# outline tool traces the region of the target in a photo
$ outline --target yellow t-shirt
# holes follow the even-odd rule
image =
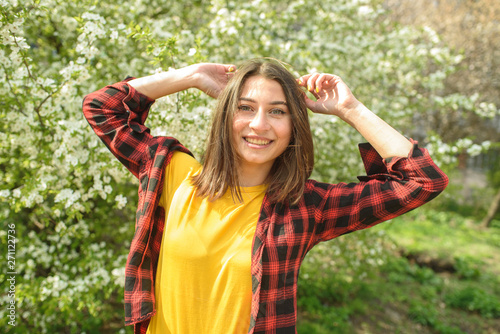
[[[219,200],[212,202],[195,195],[195,189],[189,180],[191,176],[200,172],[201,166],[195,159],[184,153],[175,152],[171,162],[166,169],[166,176],[160,204],[166,211],[166,218],[155,283],[156,315],[151,318],[147,334],[194,334],[247,333],[250,323],[252,289],[251,282],[251,248],[260,210],[266,189],[265,185],[242,188],[244,203],[234,203],[229,191]]]

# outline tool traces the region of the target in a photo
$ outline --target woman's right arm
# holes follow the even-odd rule
[[[83,111],[84,115],[94,131],[109,149],[134,175],[138,177],[141,164],[148,159],[152,148],[165,145],[169,146],[169,151],[179,150],[188,152],[180,143],[173,138],[159,138],[151,136],[149,129],[144,125],[151,106],[157,98],[167,95],[192,87],[200,89],[215,98],[224,87],[235,69],[235,65],[209,64],[195,64],[187,67],[133,80],[128,79],[105,87],[86,96],[83,102]]]
[[[129,82],[129,85],[133,87],[139,92],[147,96],[152,99],[157,99],[190,88],[196,88],[201,90],[210,96],[216,98],[220,92],[226,85],[229,79],[233,74],[235,70],[235,66],[231,65],[204,63],[206,64],[196,64],[176,70],[172,70],[167,72],[163,72],[149,76],[136,79]]]

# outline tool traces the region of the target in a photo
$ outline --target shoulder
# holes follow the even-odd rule
[[[184,178],[188,175],[198,172],[201,168],[201,164],[191,155],[181,151],[175,151],[172,156],[172,157],[168,166],[169,172],[175,175],[180,176],[185,176],[180,178]]]
[[[200,164],[194,157],[187,153],[180,151],[175,151],[173,154],[172,159],[172,163],[180,164],[183,165],[187,166],[196,165],[200,165]]]
[[[191,155],[181,151],[175,151],[165,169],[165,181],[163,185],[162,196],[160,204],[161,206],[166,207],[166,203],[169,203],[173,195],[182,184],[201,169],[201,164],[194,158]]]

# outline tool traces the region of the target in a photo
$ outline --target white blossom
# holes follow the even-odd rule
[[[17,189],[14,189],[12,193],[13,197],[17,198],[21,197],[21,189],[19,188],[15,188]]]
[[[115,200],[117,204],[117,208],[120,209],[124,208],[127,203],[127,198],[120,194],[115,197]]]

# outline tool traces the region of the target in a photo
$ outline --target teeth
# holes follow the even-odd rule
[[[245,138],[246,141],[252,144],[261,145],[266,145],[270,143],[272,141],[259,139],[249,138]]]

